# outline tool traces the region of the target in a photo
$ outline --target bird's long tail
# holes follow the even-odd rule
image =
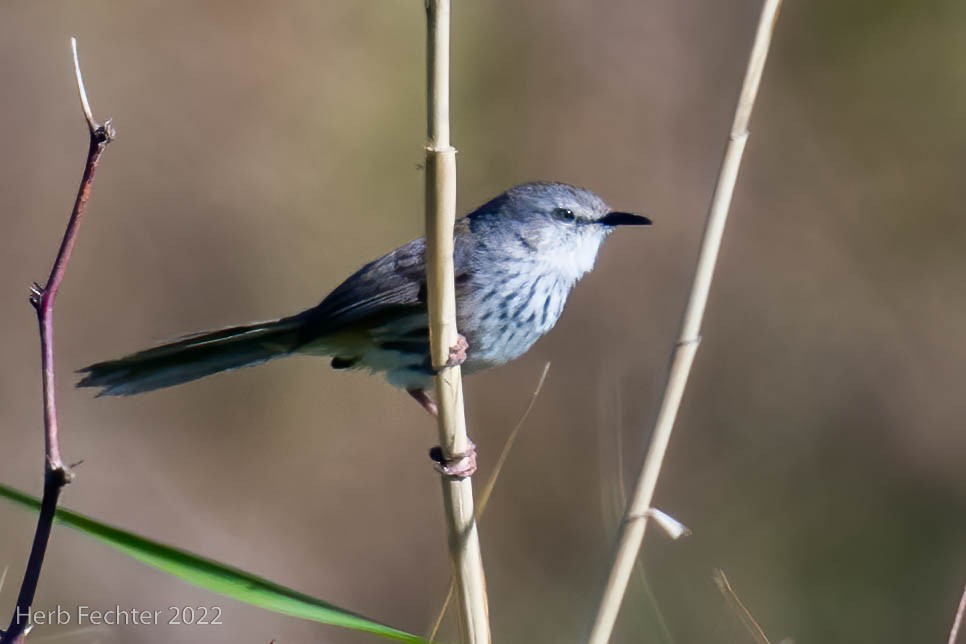
[[[223,371],[259,364],[268,360],[290,354],[300,345],[304,320],[297,316],[274,321],[263,322],[195,334],[164,345],[138,352],[119,359],[97,363],[80,370],[87,375],[78,383],[77,387],[101,387],[99,395],[131,395],[181,384]]]

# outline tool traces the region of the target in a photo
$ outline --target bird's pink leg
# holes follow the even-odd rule
[[[437,405],[424,389],[407,389],[407,393],[420,404],[423,408],[428,413],[434,418],[438,417],[438,409]]]
[[[438,446],[431,448],[429,453],[437,471],[449,478],[456,479],[462,479],[472,476],[477,468],[477,453],[475,444],[469,440],[468,448],[463,454],[455,455],[450,459],[445,459],[442,448]],[[438,407],[425,390],[419,389],[408,389],[407,393],[414,399],[435,419],[438,415]]]
[[[457,480],[466,478],[471,476],[477,471],[477,452],[475,444],[468,438],[468,445],[466,450],[463,454],[454,455],[451,459],[445,460],[441,446],[436,446],[430,449],[430,457],[435,463],[435,469],[448,478]]]

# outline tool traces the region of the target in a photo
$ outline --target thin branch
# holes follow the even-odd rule
[[[440,446],[445,461],[467,454],[471,446],[466,430],[460,366],[449,366],[449,354],[459,338],[456,326],[455,276],[453,259],[456,200],[456,152],[450,143],[449,110],[449,58],[450,0],[426,0],[427,32],[427,120],[428,140],[426,152],[426,262],[431,354],[432,364],[437,371],[436,384]],[[490,633],[484,572],[475,516],[471,478],[454,479],[443,476],[441,481],[448,534],[450,557],[460,605],[460,634],[463,644],[481,644],[490,642]]]
[[[966,588],[965,586],[960,600],[957,611],[955,615],[948,640],[948,644],[956,644],[959,632],[966,610]]]
[[[631,500],[625,512],[614,560],[594,622],[589,640],[590,644],[605,644],[610,638],[630,576],[642,544],[655,488],[691,367],[700,341],[700,329],[742,155],[748,136],[748,124],[761,78],[781,0],[765,0],[718,180],[711,202],[691,292],[678,341],[674,347],[667,381],[648,451]]]
[[[91,193],[95,173],[102,153],[115,136],[109,120],[102,125],[93,119],[83,82],[77,53],[76,40],[72,38],[71,42],[79,96],[90,136],[88,153],[83,175],[74,204],[59,250],[45,285],[33,284],[29,301],[36,311],[40,332],[45,433],[45,475],[42,501],[33,543],[11,623],[0,639],[0,644],[8,644],[21,641],[28,623],[27,616],[33,603],[53,523],[54,516],[62,488],[72,481],[73,475],[63,462],[60,454],[55,387],[53,336],[53,314],[55,300],[64,276]]]
[[[547,361],[545,365],[537,384],[524,411],[505,441],[503,448],[494,468],[480,495],[480,501],[476,511],[476,521],[480,520],[492,495],[492,492],[521,429],[524,425],[534,407],[548,375],[551,363]],[[451,578],[447,593],[427,638],[431,641],[435,639],[451,603],[455,592],[454,582]]]
[[[713,579],[719,590],[730,607],[747,630],[756,644],[771,644],[761,627],[733,589],[723,570],[718,569],[714,571]]]

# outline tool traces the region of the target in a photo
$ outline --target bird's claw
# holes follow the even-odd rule
[[[435,469],[446,478],[454,480],[460,480],[470,477],[477,471],[477,451],[474,443],[470,440],[465,452],[446,459],[441,446],[436,446],[430,449],[430,457],[434,462]]]
[[[448,359],[444,367],[448,368],[462,365],[467,360],[467,352],[469,348],[468,342],[464,336],[459,334],[456,343],[451,347],[450,347]]]

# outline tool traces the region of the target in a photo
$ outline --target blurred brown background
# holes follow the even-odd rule
[[[333,373],[324,360],[292,359],[132,399],[100,399],[72,388],[73,370],[186,332],[286,314],[313,304],[358,265],[421,233],[424,118],[423,17],[421,2],[6,2],[0,8],[0,112],[5,131],[0,171],[0,356],[1,481],[39,493],[41,480],[40,384],[35,320],[26,300],[28,284],[47,275],[79,178],[87,142],[70,67],[68,37],[76,34],[95,115],[114,118],[119,136],[104,158],[89,212],[57,309],[57,351],[64,453],[84,463],[64,499],[68,507],[255,572],[406,629],[424,633],[445,594],[448,574],[438,484],[425,456],[436,430],[407,396],[361,374]],[[962,1],[789,1],[779,21],[705,324],[705,333],[658,494],[658,506],[692,527],[695,536],[674,544],[654,531],[644,561],[654,602],[636,578],[622,612],[617,642],[749,642],[710,581],[720,566],[774,642],[944,642],[966,575],[966,275],[963,168],[966,163],[966,5]],[[698,241],[759,8],[757,0],[455,3],[453,108],[464,211],[518,181],[553,178],[592,187],[616,206],[652,214],[656,227],[617,234],[573,296],[558,328],[521,361],[467,381],[468,417],[486,476],[547,360],[554,361],[547,384],[500,481],[482,528],[494,631],[499,642],[573,642],[583,634],[606,569],[616,518],[620,471],[629,482],[637,470],[691,276]],[[171,605],[222,606],[221,627],[40,628],[32,642],[364,642],[370,638],[266,613],[187,586],[65,530],[56,530],[36,606],[165,609]],[[0,566],[10,567],[0,598],[4,624],[15,597],[33,528],[32,516],[0,502]]]

